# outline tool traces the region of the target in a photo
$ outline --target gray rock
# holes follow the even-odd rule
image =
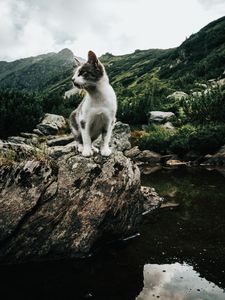
[[[38,138],[39,136],[38,135],[33,133],[21,132],[20,135],[25,138],[31,139],[34,138]]]
[[[52,135],[56,134],[61,130],[65,129],[67,126],[67,124],[65,119],[63,116],[52,114],[45,114],[40,124],[37,125],[37,129],[38,129],[45,135]]]
[[[136,146],[130,149],[125,151],[124,154],[126,157],[133,158],[140,154],[141,152],[141,150],[137,147],[139,146]]]
[[[64,146],[54,146],[49,148],[48,151],[48,155],[53,158],[56,159],[57,159],[62,156],[71,152],[78,154],[77,149],[77,142],[74,141]]]
[[[40,149],[30,145],[24,144],[20,144],[8,142],[5,142],[1,141],[0,144],[0,158],[11,161],[19,161],[36,157],[43,157],[43,154],[41,150]]]
[[[113,129],[112,136],[110,143],[110,148],[111,146],[112,150],[123,151],[130,149],[131,147],[130,140],[129,142],[130,136],[130,128],[128,124],[123,123],[119,121],[120,122],[116,122]],[[101,143],[101,137],[97,139],[94,144],[96,147],[100,147]]]
[[[58,137],[55,138],[48,141],[47,140],[47,145],[51,147],[54,146],[63,146],[68,144],[74,141],[74,137],[71,133],[71,135],[66,135]]]
[[[21,144],[26,143],[26,138],[18,136],[12,136],[7,138],[8,142],[12,143]]]
[[[140,162],[142,163],[155,164],[160,163],[161,159],[161,155],[152,151],[148,150],[145,150],[140,153],[140,154],[135,157],[134,156],[134,161]]]
[[[152,123],[150,122],[164,123],[174,117],[176,115],[172,112],[155,111],[151,111],[150,113],[149,122]]]
[[[0,165],[0,259],[6,263],[14,263],[47,259],[75,257],[82,257],[89,254],[98,239],[111,236],[124,237],[135,232],[142,215],[144,198],[140,188],[140,173],[138,168],[120,152],[115,152],[108,159],[99,155],[89,158],[71,154],[64,156],[58,160],[58,164],[50,160],[34,160],[17,163]]]

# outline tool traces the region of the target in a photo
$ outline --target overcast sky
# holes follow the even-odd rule
[[[179,45],[188,37],[212,21],[225,15],[225,0],[0,0],[0,60],[9,60],[55,51],[68,47],[78,56],[86,57],[87,51],[92,49],[99,55],[109,52],[115,54],[132,53],[135,49],[166,48],[175,47]]]

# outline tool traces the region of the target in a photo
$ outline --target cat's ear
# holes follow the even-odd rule
[[[80,60],[78,60],[74,55],[74,60],[77,67],[81,66],[82,64]]]
[[[88,54],[88,63],[89,63],[95,66],[96,68],[99,67],[100,63],[96,55],[93,51],[89,51]]]

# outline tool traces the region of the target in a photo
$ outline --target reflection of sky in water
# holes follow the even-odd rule
[[[153,299],[168,300],[225,300],[225,294],[223,290],[214,284],[210,282],[203,278],[199,277],[199,274],[190,266],[186,264],[182,265],[178,263],[175,263],[170,265],[168,264],[163,265],[151,264],[146,264],[144,267],[144,285],[143,289],[139,295],[135,300],[149,300]]]

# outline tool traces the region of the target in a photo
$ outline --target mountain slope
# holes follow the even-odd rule
[[[55,88],[59,89],[59,93],[63,89],[67,89],[69,80],[71,77],[74,67],[73,53],[68,49],[64,49],[58,53],[50,53],[33,57],[17,60],[13,62],[0,62],[0,88],[7,89],[11,89],[36,92],[41,92],[50,91]]]

